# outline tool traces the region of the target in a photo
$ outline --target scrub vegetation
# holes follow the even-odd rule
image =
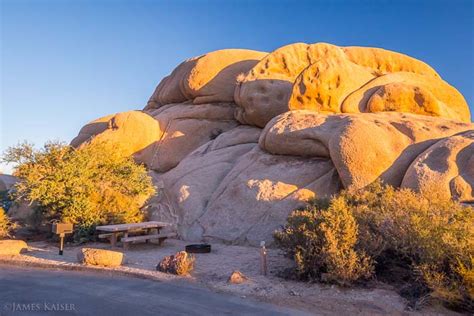
[[[328,200],[320,199],[313,201],[304,209],[294,211],[289,217],[286,226],[275,234],[276,243],[295,261],[296,265],[293,275],[300,279],[334,283],[344,286],[351,286],[365,283],[376,278],[396,285],[404,296],[411,299],[412,304],[419,305],[430,299],[437,299],[454,308],[470,311],[474,310],[474,209],[447,198],[434,188],[420,194],[407,189],[397,189],[377,182],[361,190],[348,190]]]

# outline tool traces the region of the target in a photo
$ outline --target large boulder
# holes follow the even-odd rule
[[[153,151],[153,156],[147,161],[151,169],[161,172],[167,171],[174,167],[189,154],[197,148],[215,138],[222,133],[236,127],[238,124],[234,119],[235,104],[231,103],[220,103],[194,105],[189,103],[185,104],[170,104],[148,113],[156,119],[162,131],[162,135],[159,140],[154,144]]]
[[[21,240],[0,240],[0,256],[5,256],[18,255],[23,251],[27,250],[29,248],[28,247],[25,241]]]
[[[206,212],[208,203],[212,196],[216,195],[216,191],[223,180],[234,166],[237,160],[257,146],[259,136],[261,130],[253,127],[240,126],[223,133],[213,140],[200,147],[183,159],[178,166],[163,174],[152,173],[155,185],[158,189],[157,196],[150,200],[147,210],[151,219],[170,222],[177,226],[179,235],[187,239],[200,239],[203,235],[203,229],[198,222],[199,218]]]
[[[290,109],[294,110],[299,109],[306,109],[321,112],[338,113],[342,112],[341,105],[347,96],[364,85],[375,77],[371,69],[366,67],[360,66],[350,61],[344,56],[335,56],[318,60],[300,72],[294,83],[288,105]]]
[[[300,110],[285,113],[273,119],[262,132],[256,128],[241,126],[228,131],[189,154],[178,166],[163,174],[154,174],[155,181],[160,184],[159,198],[150,205],[153,219],[171,221],[176,225],[181,237],[193,240],[205,238],[217,239],[228,243],[257,245],[263,240],[271,243],[273,231],[282,225],[291,211],[301,206],[314,197],[328,197],[347,187],[363,187],[378,179],[399,187],[412,162],[440,138],[453,137],[460,132],[472,130],[474,125],[445,119],[401,113],[367,113],[331,115]],[[469,181],[470,165],[462,160],[460,166],[463,181]],[[255,143],[259,134],[259,146]]]
[[[266,126],[260,138],[260,146],[268,152],[277,155],[289,155],[305,157],[317,157],[330,159],[334,165],[344,187],[351,187],[362,188],[379,178],[389,185],[400,186],[406,171],[412,162],[424,151],[436,142],[438,138],[451,136],[460,132],[473,129],[474,124],[403,113],[378,113],[327,115],[304,110],[286,112],[275,118]]]
[[[121,150],[126,156],[134,155],[137,160],[143,162],[147,163],[153,153],[152,147],[162,134],[162,130],[156,120],[151,116],[140,111],[129,111],[103,117],[95,120],[89,123],[82,128],[79,133],[71,142],[72,146],[77,147],[85,143],[94,142],[111,142],[117,146],[117,150]]]
[[[467,104],[461,94],[446,82],[428,65],[409,56],[377,48],[355,47],[341,47],[324,43],[309,44],[297,43],[280,48],[269,54],[243,50],[221,50],[185,61],[160,83],[144,110],[121,113],[97,120],[84,127],[72,144],[77,147],[84,143],[103,140],[112,141],[128,155],[133,155],[137,161],[147,165],[158,192],[146,205],[149,218],[173,223],[181,238],[190,240],[215,239],[229,243],[259,245],[261,240],[271,243],[273,231],[284,224],[289,213],[315,197],[329,197],[344,188],[361,188],[379,179],[388,184],[424,191],[437,183],[445,194],[464,202],[473,201],[474,178],[472,133],[474,129]]]
[[[198,106],[188,103],[183,104],[170,104],[157,109],[144,112],[136,111],[124,112],[98,119],[85,126],[70,144],[76,147],[89,142],[107,141],[116,144],[117,148],[122,150],[125,155],[133,155],[136,161],[146,164],[148,168],[162,172],[166,171],[174,167],[187,155],[195,149],[216,137],[221,133],[234,127],[238,124],[234,119],[235,104],[229,103],[202,104]]]
[[[238,86],[236,87],[234,99],[239,106],[236,113],[236,117],[241,123],[264,127],[267,122],[275,116],[288,110],[288,103],[292,89],[293,83],[298,75],[308,66],[320,59],[344,54],[338,47],[333,45],[322,43],[311,45],[303,43],[296,43],[279,48],[272,52],[265,57],[250,70],[245,77],[240,78]]]
[[[87,248],[82,248],[77,254],[77,258],[79,262],[87,265],[91,265],[111,267],[115,267],[119,266],[123,263],[124,257],[123,253],[120,252],[101,249]]]
[[[167,104],[184,102],[192,99],[194,104],[200,104],[214,102],[233,102],[234,89],[239,75],[248,71],[261,59],[268,53],[242,49],[225,49],[216,51],[200,56],[189,59],[180,64],[171,74],[163,79],[157,87],[147,104],[145,110],[155,109]]]
[[[258,147],[256,147],[239,159],[236,164],[219,185],[207,204],[206,211],[196,223],[203,229],[203,236],[236,244],[250,244],[256,246],[262,241],[272,242],[273,232],[283,224],[292,210],[303,206],[311,199],[317,197],[328,197],[338,192],[342,187],[333,164],[330,159],[311,158],[291,156],[273,155],[264,152]]]
[[[193,240],[204,238],[218,239],[232,243],[247,243],[257,246],[261,240],[272,241],[272,232],[282,224],[291,210],[303,205],[310,199],[316,196],[329,196],[342,188],[332,162],[328,159],[282,156],[276,156],[263,152],[257,145],[260,129],[241,126],[222,134],[214,140],[202,146],[189,155],[175,168],[163,174],[155,174],[154,178],[161,188],[158,196],[149,207],[152,219],[170,221],[176,224],[181,237]]]
[[[380,112],[384,111],[403,112],[442,117],[461,121],[470,122],[470,117],[469,108],[463,96],[453,87],[438,77],[430,76],[423,76],[419,74],[406,72],[398,72],[381,76],[369,82],[349,95],[345,99],[341,104],[341,112],[349,113],[364,112]]]
[[[467,202],[474,203],[474,126],[471,130],[440,139],[419,155],[412,163],[405,174],[401,186],[410,188],[419,191],[432,190],[434,187],[444,193],[446,197],[452,197],[462,202]]]
[[[375,92],[383,98],[378,104],[375,97],[372,105],[368,107],[369,111],[400,111],[431,115],[466,121],[470,120],[469,109],[464,99],[455,89],[441,79],[437,73],[428,65],[409,56],[377,48],[355,47],[341,47],[324,43],[308,44],[298,43],[282,47],[267,55],[241,80],[235,91],[235,101],[240,106],[235,117],[242,123],[263,127],[274,117],[291,109],[307,109],[319,112],[359,112],[355,102],[350,102],[350,106],[342,106],[345,98],[360,89],[367,90],[362,86],[370,84],[374,78],[394,73],[409,73],[396,77],[387,77],[371,91],[369,97]],[[391,82],[400,82],[406,84],[403,88],[382,89]],[[402,99],[410,101],[409,105],[401,106],[395,102]],[[360,112],[367,112],[365,104]],[[428,95],[429,90],[435,95]],[[425,102],[424,97],[428,98]]]

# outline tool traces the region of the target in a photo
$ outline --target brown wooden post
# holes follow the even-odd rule
[[[129,242],[123,242],[123,248],[126,250],[130,249],[129,248]],[[123,237],[121,238],[127,238],[129,233],[127,232],[129,231],[125,231]]]
[[[261,273],[266,276],[267,274],[267,251],[265,245],[265,241],[260,242],[261,248],[260,252],[261,256]]]
[[[159,238],[158,241],[159,246],[161,246],[165,240],[167,238]]]
[[[151,228],[147,228],[146,231],[146,235],[150,235]],[[146,242],[148,245],[149,240],[145,240],[145,244]]]
[[[110,240],[111,241],[111,245],[113,248],[116,247],[117,239],[117,233],[115,232],[113,232]]]
[[[59,255],[63,255],[64,243],[64,239],[65,235],[66,234],[62,233],[58,236],[60,236],[60,244]]]

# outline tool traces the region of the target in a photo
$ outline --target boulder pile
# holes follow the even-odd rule
[[[184,61],[167,77],[160,82],[144,109],[106,116],[84,126],[72,143],[73,147],[96,141],[111,141],[126,154],[148,167],[158,189],[158,194],[148,202],[147,209],[151,218],[175,223],[181,237],[190,240],[217,239],[228,243],[257,245],[263,240],[271,243],[273,231],[282,225],[291,211],[315,197],[327,197],[347,187],[361,188],[378,179],[397,187],[408,187],[421,192],[435,183],[448,196],[466,202],[474,202],[474,124],[470,122],[469,108],[462,95],[427,64],[406,55],[378,48],[356,47],[341,47],[324,43],[309,44],[297,43],[282,47],[270,53],[232,49],[216,51]]]

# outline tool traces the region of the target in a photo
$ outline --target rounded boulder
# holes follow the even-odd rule
[[[91,265],[113,267],[120,266],[123,262],[124,257],[123,253],[119,252],[101,249],[87,248],[83,248],[77,253],[77,258],[79,262],[87,265]]]
[[[28,247],[25,241],[21,240],[0,240],[0,256],[3,255],[8,255],[6,256],[13,255],[19,255],[23,250],[27,250]]]

